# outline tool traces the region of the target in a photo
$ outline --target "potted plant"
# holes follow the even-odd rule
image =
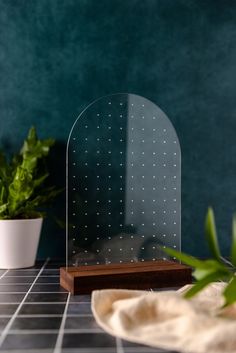
[[[45,187],[45,181],[49,175],[45,163],[45,159],[54,143],[54,139],[39,140],[34,127],[29,130],[28,135],[19,153],[13,157],[9,162],[5,156],[4,153],[0,152],[0,268],[5,269],[23,268],[33,266],[35,262],[40,235],[44,214],[41,207],[53,200],[60,191],[53,187]]]

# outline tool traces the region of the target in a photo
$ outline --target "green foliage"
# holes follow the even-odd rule
[[[4,154],[0,150],[0,219],[25,219],[42,217],[43,213],[40,211],[40,207],[44,206],[54,199],[61,191],[56,189],[55,187],[44,187],[44,183],[49,175],[46,168],[45,162],[45,158],[49,153],[50,149],[54,144],[54,140],[52,139],[39,140],[34,127],[29,130],[29,132],[18,155],[13,156],[12,160],[8,163]]]
[[[236,215],[233,216],[232,231],[231,262],[220,255],[220,252],[216,230],[214,213],[211,207],[209,208],[206,216],[205,225],[205,229],[206,237],[213,259],[201,260],[194,257],[170,248],[162,248],[169,255],[178,259],[189,266],[194,268],[193,275],[197,282],[186,292],[185,297],[187,298],[191,298],[203,289],[210,283],[218,281],[223,281],[228,282],[223,293],[225,300],[224,306],[227,306],[236,302]]]
[[[231,255],[231,261],[234,266],[236,266],[236,214],[233,215],[232,226],[232,238]]]
[[[209,208],[207,214],[205,222],[205,230],[206,236],[210,250],[215,259],[219,260],[221,256],[220,253],[217,236],[214,213],[212,208]]]

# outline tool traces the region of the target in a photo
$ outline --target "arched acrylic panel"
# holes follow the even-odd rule
[[[145,98],[132,94],[115,94],[98,99],[83,111],[73,125],[68,141],[67,152],[67,265],[71,266],[156,260],[166,258],[159,246],[168,246],[180,250],[181,224],[181,152],[177,135],[169,119],[160,108]]]

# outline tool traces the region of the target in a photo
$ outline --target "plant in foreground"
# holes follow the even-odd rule
[[[0,150],[0,219],[28,219],[41,217],[45,214],[39,209],[54,199],[61,191],[56,189],[54,186],[50,187],[45,187],[45,181],[49,175],[45,162],[45,158],[54,144],[54,140],[52,139],[39,140],[34,127],[32,127],[29,131],[28,135],[18,155],[17,154],[8,162],[4,154]]]
[[[213,282],[220,281],[228,282],[227,283],[223,293],[225,301],[224,307],[236,302],[236,215],[233,216],[232,227],[232,239],[231,252],[229,260],[223,257],[220,252],[216,230],[214,213],[211,207],[207,212],[205,223],[205,232],[209,248],[213,257],[211,259],[201,260],[181,252],[168,248],[163,249],[166,253],[178,259],[184,263],[194,268],[193,275],[197,282],[185,293],[185,298],[190,298],[195,295],[209,284]]]

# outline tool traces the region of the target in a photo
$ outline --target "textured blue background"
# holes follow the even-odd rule
[[[32,124],[37,127],[40,137],[54,136],[58,142],[51,158],[53,180],[59,185],[64,184],[65,143],[73,122],[83,108],[94,99],[106,94],[118,92],[130,92],[145,96],[160,106],[169,117],[177,130],[182,148],[182,229],[183,249],[204,257],[207,253],[203,243],[203,221],[207,206],[211,204],[215,208],[223,253],[227,253],[230,243],[231,214],[236,210],[236,145],[235,141],[236,121],[236,2],[232,0],[89,0],[0,0],[0,145],[10,153],[18,147]],[[61,256],[64,252],[64,233],[49,218],[45,223],[39,256]],[[64,214],[64,203],[62,198],[57,203],[57,210],[53,209],[51,213]]]

